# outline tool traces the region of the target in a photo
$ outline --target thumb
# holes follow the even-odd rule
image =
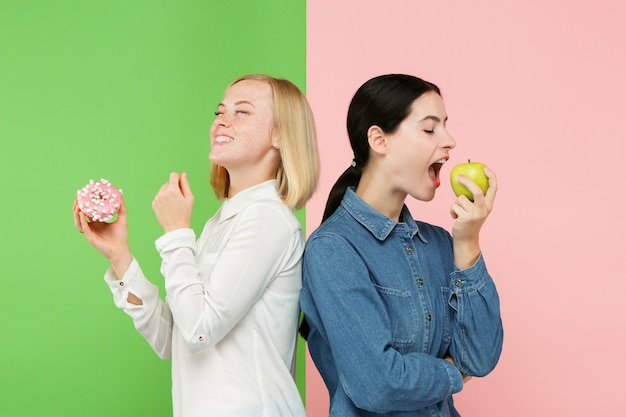
[[[183,195],[185,198],[189,197],[193,197],[188,180],[187,173],[183,172],[180,178],[180,183],[179,181],[181,191]]]

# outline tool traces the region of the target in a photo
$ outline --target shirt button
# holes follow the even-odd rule
[[[203,342],[205,340],[203,336],[201,336],[197,339],[201,342]]]
[[[119,286],[123,287],[124,286],[124,282],[122,281],[120,281],[119,284]]]
[[[462,281],[460,279],[456,279],[455,282],[455,284],[457,287],[462,285]]]
[[[431,314],[428,314],[426,317],[427,321],[428,321],[430,322],[432,318]]]
[[[417,281],[420,286],[424,285],[423,284],[423,280],[420,278],[418,278],[418,281]]]
[[[406,249],[408,253],[412,253],[412,248],[409,246],[408,245]]]

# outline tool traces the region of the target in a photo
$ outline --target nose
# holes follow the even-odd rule
[[[230,125],[230,120],[226,115],[226,113],[221,113],[217,115],[215,119],[214,124],[218,126],[226,126]]]
[[[446,131],[446,133],[444,138],[442,142],[442,146],[447,149],[452,149],[457,146],[456,145],[456,141],[455,140],[450,133]]]

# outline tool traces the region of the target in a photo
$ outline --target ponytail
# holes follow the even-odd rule
[[[325,208],[322,219],[322,222],[332,215],[339,206],[348,187],[357,186],[361,177],[362,172],[361,167],[357,167],[354,161],[351,166],[341,175],[331,189]]]

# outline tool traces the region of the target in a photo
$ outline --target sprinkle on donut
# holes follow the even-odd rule
[[[115,221],[121,204],[121,198],[122,190],[117,188],[104,178],[99,181],[90,180],[88,184],[81,189],[77,191],[77,197],[78,207],[89,220],[94,221],[111,223]]]

